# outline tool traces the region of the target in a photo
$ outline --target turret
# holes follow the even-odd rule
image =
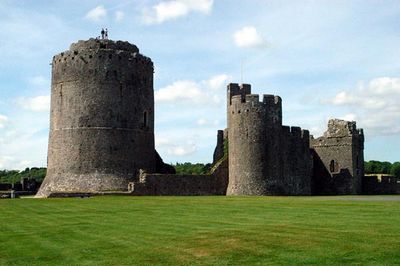
[[[229,182],[227,195],[266,195],[275,193],[274,189],[279,178],[279,157],[275,152],[279,151],[280,134],[282,119],[281,101],[280,97],[271,95],[264,95],[261,102],[258,95],[251,94],[251,89],[249,85],[228,84],[228,113],[229,165]]]

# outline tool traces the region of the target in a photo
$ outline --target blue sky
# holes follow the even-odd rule
[[[69,1],[14,1],[0,0],[0,150],[0,169],[21,169],[28,167],[46,165],[49,116],[49,100],[52,56],[68,49],[72,42],[98,36],[102,27],[109,28],[109,37],[114,40],[126,40],[137,45],[143,54],[152,58],[155,65],[156,133],[157,149],[166,162],[211,162],[216,139],[216,130],[226,128],[226,84],[230,82],[252,83],[253,93],[278,94],[283,98],[283,124],[305,127],[316,137],[322,134],[330,117],[357,121],[358,127],[365,128],[365,159],[399,161],[400,131],[400,1],[333,1],[201,0]]]

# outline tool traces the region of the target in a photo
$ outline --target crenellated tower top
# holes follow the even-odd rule
[[[236,114],[236,115],[250,113],[248,112],[262,114],[265,118],[265,122],[267,122],[267,125],[271,125],[282,126],[282,101],[280,97],[275,95],[266,94],[262,95],[262,101],[260,101],[260,96],[257,94],[251,94],[251,85],[247,84],[242,84],[232,83],[227,86],[228,123],[229,125],[229,117]]]

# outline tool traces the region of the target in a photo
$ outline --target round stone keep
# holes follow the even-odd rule
[[[94,193],[108,191],[119,191],[128,189],[128,183],[136,180],[139,168],[152,173],[155,169],[154,121],[153,63],[151,59],[140,54],[137,47],[127,42],[91,39],[72,44],[69,50],[54,56],[52,62],[51,106],[47,175],[37,195],[39,197],[46,197],[59,193]]]

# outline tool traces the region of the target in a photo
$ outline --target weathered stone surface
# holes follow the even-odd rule
[[[45,197],[52,192],[93,192],[115,190],[127,190],[128,181],[134,181],[140,168],[154,173],[156,165],[156,155],[154,145],[154,115],[153,64],[150,59],[140,54],[137,47],[126,42],[92,39],[72,44],[70,49],[53,57],[52,68],[51,107],[50,130],[48,153],[48,166],[47,175],[37,196]]]
[[[228,112],[229,170],[229,176],[228,195],[302,195],[311,193],[311,171],[312,163],[309,151],[309,132],[296,127],[290,128],[282,125],[282,105],[280,96],[264,95],[261,102],[258,95],[252,95],[250,85],[229,84],[227,92]]]
[[[364,175],[364,158],[363,154],[364,146],[364,138],[363,129],[356,129],[356,122],[347,121],[336,119],[331,119],[328,123],[328,128],[323,136],[315,139],[311,137],[311,148],[315,151],[313,155],[314,159],[314,194],[361,194],[362,178]]]
[[[194,175],[160,174],[151,174],[143,172],[140,177],[138,182],[134,182],[133,187],[132,195],[174,195],[178,196],[205,195],[226,195],[226,191],[228,183],[228,175],[227,160],[221,160],[215,168],[213,172],[207,175]]]
[[[214,150],[213,157],[213,164],[217,163],[224,155],[224,134],[223,130],[218,130],[217,133],[217,142],[216,146]]]
[[[164,163],[154,147],[154,111],[153,66],[151,59],[140,54],[136,46],[127,42],[91,39],[72,44],[68,50],[53,57],[52,68],[51,111],[47,175],[38,193],[39,197],[54,197],[113,194],[126,195],[296,195],[323,194],[355,194],[361,192],[361,181],[364,173],[363,162],[364,135],[362,129],[357,129],[355,123],[341,120],[330,120],[323,137],[313,139],[307,130],[282,125],[282,99],[278,96],[264,94],[261,102],[258,95],[251,94],[251,85],[228,84],[227,93],[227,114],[228,128],[223,131],[218,131],[216,148],[214,152],[212,172],[208,175],[176,175],[173,167]],[[228,155],[224,150],[224,140],[228,140]],[[370,189],[374,182],[365,183],[364,189]]]

